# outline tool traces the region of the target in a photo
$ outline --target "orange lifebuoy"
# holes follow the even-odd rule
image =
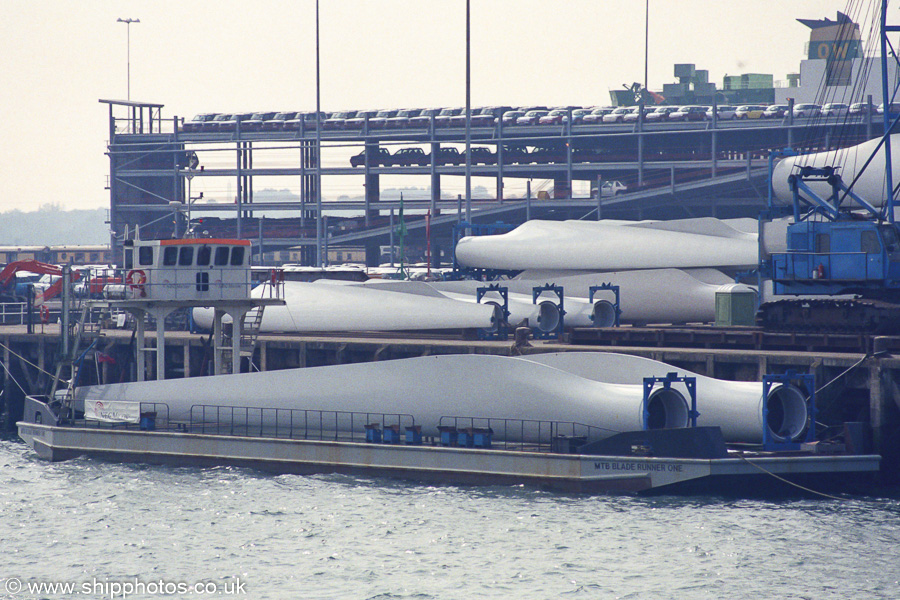
[[[144,297],[146,294],[144,286],[147,281],[146,273],[142,270],[130,270],[126,276],[126,281],[130,289],[138,291],[141,297]]]

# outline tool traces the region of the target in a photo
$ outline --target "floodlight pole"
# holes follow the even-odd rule
[[[128,19],[117,18],[117,22],[125,23],[127,28],[127,100],[130,101],[130,25],[133,23],[140,23],[139,19],[126,18]]]
[[[323,245],[324,227],[322,210],[321,173],[321,132],[320,91],[319,24],[319,0],[316,0],[316,119],[316,152],[315,171],[316,201],[316,266],[324,267]]]

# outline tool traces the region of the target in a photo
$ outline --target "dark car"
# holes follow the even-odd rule
[[[572,125],[578,125],[583,123],[585,118],[591,111],[590,109],[579,108],[572,110]],[[561,120],[562,123],[568,123],[568,114],[564,114]]]
[[[378,147],[374,156],[371,157],[369,161],[369,166],[373,167],[389,165],[393,164],[393,158],[389,151],[385,148]],[[364,166],[366,162],[366,150],[364,150],[358,154],[351,157],[350,162],[352,167]]]
[[[504,164],[524,164],[532,162],[528,151],[524,147],[516,146],[505,146],[503,150],[503,160]]]
[[[704,106],[689,105],[680,107],[677,111],[670,113],[668,119],[671,121],[703,121],[707,120],[707,111],[708,107]]]
[[[437,149],[437,155],[435,160],[435,164],[440,165],[460,165],[464,163],[464,158],[457,148],[453,147],[442,147]]]
[[[205,113],[196,115],[189,121],[183,122],[181,129],[182,132],[197,132],[202,130],[202,125],[207,122],[213,120],[217,115],[217,113]]]
[[[414,165],[423,166],[429,164],[430,159],[428,154],[426,154],[422,148],[415,147],[409,148],[401,148],[394,153],[391,158],[391,164],[395,166],[410,166]]]
[[[491,165],[496,164],[497,160],[496,154],[486,147],[471,147],[470,150],[470,160],[473,165],[478,164]],[[465,162],[465,151],[463,154],[463,162]]]
[[[535,147],[529,154],[532,163],[561,163],[566,162],[567,158],[564,148],[549,146],[547,147]]]

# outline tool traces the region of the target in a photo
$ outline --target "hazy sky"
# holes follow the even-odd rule
[[[3,196],[0,210],[33,210],[49,202],[68,209],[107,207],[107,111],[97,100],[126,98],[126,26],[116,18],[139,18],[141,23],[131,25],[131,99],[164,104],[163,117],[191,116],[199,112],[314,109],[315,105],[315,0],[142,0],[45,0],[41,2],[6,0],[0,34],[2,165]],[[472,104],[608,105],[609,90],[644,78],[644,0],[472,0]],[[465,105],[465,0],[322,0],[320,7],[321,55],[321,98],[323,110]],[[673,63],[694,63],[720,85],[724,74],[772,73],[778,81],[797,71],[810,30],[794,19],[834,17],[847,6],[847,0],[760,0],[744,3],[719,0],[650,0],[649,86],[653,90],[673,81]]]

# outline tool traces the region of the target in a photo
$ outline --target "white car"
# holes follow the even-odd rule
[[[616,196],[627,191],[627,186],[618,180],[608,180],[601,183],[601,197],[611,197]],[[591,188],[591,196],[596,198],[597,189],[594,185]]]
[[[821,108],[819,105],[815,104],[804,103],[795,105],[793,111],[793,118],[811,118],[820,116],[821,112]]]
[[[842,103],[829,103],[822,106],[821,115],[827,117],[843,117],[848,115],[849,111],[849,105]]]
[[[717,120],[733,120],[737,118],[736,113],[737,108],[735,106],[725,105],[720,105],[716,107],[717,109]],[[707,111],[707,119],[711,121],[713,114],[713,107],[709,107]]]
[[[602,123],[612,123],[623,122],[625,115],[637,110],[637,107],[618,107],[611,112],[602,116]]]

